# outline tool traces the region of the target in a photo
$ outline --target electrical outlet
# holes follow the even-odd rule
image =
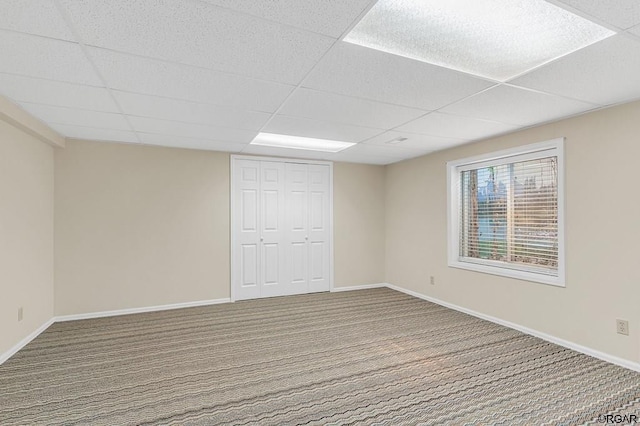
[[[19,322],[22,321],[23,317],[23,307],[19,307],[18,309],[17,316]]]
[[[617,333],[620,334],[625,335],[629,335],[629,325],[627,320],[616,319],[617,331]]]
[[[430,285],[435,285],[435,278],[434,276],[430,276]]]

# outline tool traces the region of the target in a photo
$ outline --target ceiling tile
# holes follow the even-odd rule
[[[0,92],[18,102],[27,102],[99,111],[110,112],[118,112],[117,106],[106,89],[91,86],[77,85],[68,83],[0,73]]]
[[[257,131],[244,130],[221,127],[216,127],[190,123],[185,123],[174,121],[160,120],[149,118],[133,116],[128,117],[135,131],[139,132],[160,134],[161,135],[192,138],[223,141],[225,142],[244,143],[249,143],[257,135]]]
[[[170,120],[192,123],[252,130],[259,130],[269,118],[271,114],[260,112],[255,112],[207,104],[125,92],[112,91],[125,114],[159,119]]]
[[[0,72],[81,84],[97,86],[103,86],[97,75],[78,44],[36,36],[0,30],[0,52],[2,52],[2,61],[0,61]]]
[[[106,129],[60,124],[52,124],[51,127],[66,137],[70,138],[91,140],[119,142],[138,143],[138,139],[135,133],[131,131],[118,130],[114,129]]]
[[[108,129],[125,130],[129,131],[132,130],[123,115],[111,113],[91,111],[72,108],[58,107],[45,105],[26,103],[20,105],[26,110],[43,121],[50,124],[54,123]]]
[[[392,128],[423,115],[427,111],[361,99],[308,89],[300,88],[290,97],[279,112],[284,115],[309,118],[331,122],[378,128]]]
[[[373,165],[378,165],[382,166],[392,164],[403,160],[400,159],[383,157],[370,156],[358,154],[359,155],[343,154],[339,157],[334,157],[332,160],[338,162],[355,163]]]
[[[413,133],[418,133],[437,136],[470,140],[483,138],[507,132],[516,129],[517,126],[491,121],[434,112],[398,128],[398,130]]]
[[[441,111],[465,116],[521,125],[530,125],[580,113],[595,108],[595,105],[524,89],[502,85],[490,89],[442,109]]]
[[[569,55],[512,81],[512,84],[548,92],[603,105],[625,101],[640,97],[640,42],[623,35],[617,35]]]
[[[76,41],[63,19],[53,0],[2,0],[2,12],[0,15],[0,28],[48,37],[71,41]]]
[[[640,24],[640,3],[636,0],[609,0],[605,1],[599,0],[556,0],[606,22],[619,28],[626,29],[638,24]]]
[[[175,136],[137,132],[138,136],[143,144],[169,147],[193,149],[208,150],[228,152],[240,152],[247,144],[224,142],[206,139],[191,138],[179,136]]]
[[[459,145],[466,142],[464,139],[455,139],[443,137],[395,131],[388,131],[365,141],[361,144],[367,144],[389,146],[419,150],[426,152],[444,149]],[[387,142],[398,138],[406,138],[406,140],[391,144]]]
[[[398,159],[403,159],[416,157],[430,151],[425,149],[410,149],[397,146],[378,145],[372,144],[360,143],[336,154],[347,154],[352,155],[359,154],[367,156],[382,157]]]
[[[383,155],[378,151],[374,151],[370,149],[377,147],[373,145],[366,146],[359,144],[355,146],[343,151],[334,154],[332,158],[333,161],[347,162],[362,163],[378,165],[385,165],[400,161],[404,159],[397,156],[389,156]]]
[[[111,88],[124,91],[195,101],[258,111],[273,112],[277,109],[292,90],[292,86],[262,81],[204,69],[122,54],[102,49],[90,48],[90,54]]]
[[[276,115],[262,130],[264,132],[314,138],[334,140],[348,142],[358,142],[376,135],[384,130],[372,128],[330,123],[328,122],[280,115]]]
[[[304,83],[306,87],[394,104],[429,110],[434,110],[484,89],[493,85],[494,83],[455,71],[348,43],[341,42],[327,54]]]
[[[251,0],[204,0],[210,3],[267,19],[338,38],[342,34],[367,6],[372,0],[354,0],[346,1],[324,0],[273,0],[266,2]]]
[[[116,0],[93,2],[82,2],[75,0],[60,0],[69,13],[82,41],[89,45],[233,73],[296,85],[306,75],[321,56],[327,51],[335,39],[227,10],[207,3],[192,1],[178,1],[162,2],[151,0]]]

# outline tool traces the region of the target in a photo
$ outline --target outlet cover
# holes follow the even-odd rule
[[[627,320],[616,319],[617,331],[617,333],[620,334],[625,335],[629,335],[629,325]]]
[[[17,317],[18,315],[18,321],[22,321],[23,317],[23,307],[19,307],[18,310]]]

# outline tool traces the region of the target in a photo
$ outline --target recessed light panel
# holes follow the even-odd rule
[[[250,144],[274,147],[297,149],[328,152],[338,152],[356,144],[353,143],[338,141],[303,137],[268,133],[259,133]]]
[[[375,5],[345,38],[347,42],[449,68],[500,81],[505,81],[540,65],[611,36],[614,32],[543,0],[379,0]]]

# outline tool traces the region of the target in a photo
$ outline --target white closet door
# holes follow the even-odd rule
[[[325,291],[330,291],[331,252],[330,203],[330,166],[278,161],[234,158],[232,182],[233,212],[232,244],[233,268],[232,275],[233,297],[237,300]]]
[[[291,294],[307,293],[309,289],[308,268],[308,225],[309,221],[308,206],[309,199],[308,194],[308,164],[286,163],[286,182],[285,186],[286,208],[287,246],[286,254],[287,260],[287,269]]]
[[[274,162],[260,161],[261,176],[260,183],[260,195],[261,201],[260,205],[261,251],[260,273],[259,284],[261,288],[260,297],[268,297],[289,294],[288,280],[286,272],[285,239],[286,235],[284,223],[285,219],[285,164],[281,162]]]
[[[236,292],[235,297],[240,300],[260,297],[260,253],[261,249],[260,240],[260,199],[259,195],[260,189],[260,162],[251,160],[236,160],[234,172],[235,188],[234,194],[235,210],[235,241],[232,254],[236,260],[234,279],[232,283]]]
[[[309,266],[309,292],[330,291],[330,243],[331,239],[330,224],[330,170],[328,165],[317,165],[309,164],[308,168],[309,190],[309,221],[308,236],[309,248],[308,252]]]

